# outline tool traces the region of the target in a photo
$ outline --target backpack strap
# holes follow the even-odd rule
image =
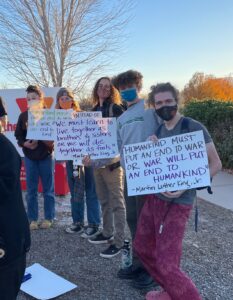
[[[186,117],[183,117],[181,123],[182,121],[181,126],[181,134],[187,133],[190,132],[190,118]]]
[[[181,134],[188,133],[190,130],[190,125],[189,127],[190,122],[190,118],[186,117],[183,117],[181,123],[182,121],[181,126]],[[165,123],[161,123],[157,129],[155,133],[156,137],[157,135],[158,137],[161,132],[162,127],[164,124]]]

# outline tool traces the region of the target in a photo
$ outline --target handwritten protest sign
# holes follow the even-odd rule
[[[28,139],[39,140],[53,140],[54,138],[54,128],[53,130],[54,122],[54,109],[42,109],[38,110],[28,111],[28,123],[27,134],[26,138]]]
[[[37,109],[39,110],[34,109],[34,110],[28,112],[28,122],[27,135],[27,139],[40,140],[54,140],[55,138],[54,134],[55,126],[55,120],[69,120],[81,117],[102,117],[102,112],[76,112],[72,109],[67,110],[61,109]]]
[[[210,179],[208,163],[208,159],[206,151],[205,143],[202,131],[198,131],[160,139],[158,143],[146,142],[124,146],[124,157],[125,163],[128,192],[128,196],[157,193],[167,191],[173,191],[201,187],[210,185]]]
[[[75,116],[77,117],[88,118],[88,117],[93,118],[102,118],[102,112],[100,111],[93,111],[89,112],[76,112]]]
[[[60,120],[56,121],[56,131],[55,135],[56,139],[55,148],[55,156],[57,160],[69,160],[82,158],[85,155],[90,155],[91,159],[111,158],[115,157],[118,153],[117,141],[116,134],[116,118],[78,118],[73,120]]]
[[[54,121],[57,120],[59,120],[72,119],[74,110],[72,109],[66,109],[68,110],[62,109],[55,109],[55,117]],[[55,123],[54,124],[55,126]]]
[[[55,120],[76,119],[74,118],[89,118],[87,117],[94,118],[101,118],[102,116],[102,112],[95,111],[87,112],[76,112],[72,109],[64,110],[66,109],[56,109],[55,112]]]
[[[61,109],[56,109],[55,112],[55,120],[63,120],[79,118],[89,118],[87,117],[94,118],[101,118],[102,116],[102,112],[90,111],[92,112],[76,112],[72,109],[67,110]],[[81,155],[79,158],[76,154],[77,158],[74,157],[73,160],[74,165],[79,165],[79,166],[83,165],[82,163],[82,159]]]

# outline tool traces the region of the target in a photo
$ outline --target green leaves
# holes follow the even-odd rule
[[[183,107],[182,112],[184,115],[192,118],[202,123],[206,126],[212,137],[216,147],[221,159],[224,168],[233,169],[233,102],[229,102],[210,99],[199,100],[197,99],[193,99]]]

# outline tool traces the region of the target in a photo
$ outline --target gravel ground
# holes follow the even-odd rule
[[[57,221],[53,228],[46,230],[40,230],[32,232],[32,244],[27,261],[28,266],[36,262],[51,270],[78,285],[78,288],[55,299],[66,300],[137,300],[144,299],[145,291],[138,291],[132,288],[129,281],[123,281],[117,278],[116,274],[120,266],[120,256],[115,257],[111,260],[100,258],[99,253],[106,246],[98,245],[93,245],[78,235],[70,235],[65,233],[64,228],[71,223],[69,197],[57,197]],[[199,200],[199,230],[197,235],[194,230],[194,216],[192,215],[187,228],[183,248],[183,252],[182,267],[189,275],[193,280],[202,294],[203,299],[210,300],[233,300],[233,212],[201,200]],[[17,300],[28,300],[34,299],[21,292]],[[191,299],[180,299],[183,300],[193,300]]]

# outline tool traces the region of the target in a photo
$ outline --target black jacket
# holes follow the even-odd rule
[[[106,118],[110,117],[110,102],[108,101],[104,101],[103,106],[101,107],[98,105],[96,105],[93,109],[93,111],[101,111],[102,113],[102,117]],[[124,106],[122,105],[113,104],[112,109],[113,116],[111,117],[118,117],[126,110]]]
[[[10,141],[2,134],[0,134],[0,248],[4,249],[5,255],[0,260],[0,267],[3,267],[17,259],[30,249],[30,234],[28,221],[23,203],[20,182],[20,177],[21,159],[17,151]]]

